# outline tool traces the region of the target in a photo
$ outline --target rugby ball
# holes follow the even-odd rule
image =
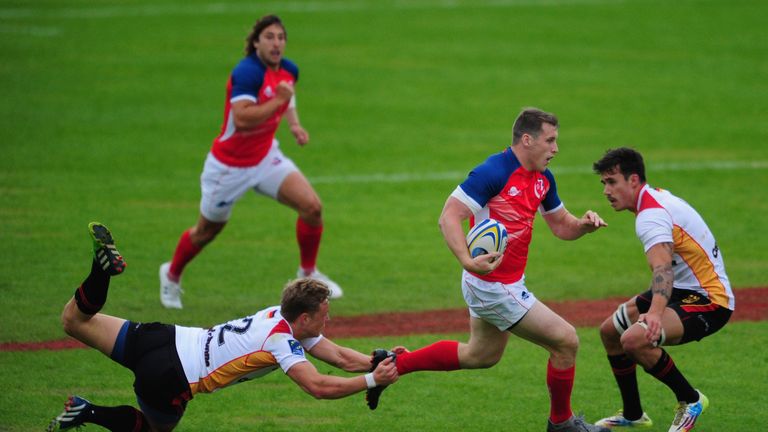
[[[496,220],[488,218],[476,224],[471,228],[466,237],[468,249],[472,258],[493,252],[498,252],[503,254],[506,248],[508,239],[507,231],[504,225]]]

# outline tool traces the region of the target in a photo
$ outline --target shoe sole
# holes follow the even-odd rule
[[[100,223],[92,221],[89,225],[89,231],[94,244],[94,257],[102,268],[105,271],[111,276],[122,274],[126,267],[126,264],[122,256],[116,248],[111,233],[107,227]]]

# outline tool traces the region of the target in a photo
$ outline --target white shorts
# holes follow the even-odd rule
[[[250,167],[233,167],[225,164],[216,159],[210,152],[207,156],[201,176],[201,186],[202,196],[200,206],[200,212],[207,219],[213,222],[224,222],[229,219],[234,203],[242,197],[248,189],[252,189],[256,192],[276,199],[281,184],[290,173],[299,171],[295,164],[280,151],[278,142],[275,140],[267,155],[258,165]]]
[[[506,284],[499,282],[491,282],[480,279],[468,272],[463,270],[462,279],[462,292],[469,309],[470,316],[481,319],[495,326],[502,331],[506,331],[519,322],[537,301],[533,293],[527,290],[524,283],[524,277],[512,284]]]

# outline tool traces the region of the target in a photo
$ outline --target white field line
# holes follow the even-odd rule
[[[38,26],[12,25],[0,24],[0,34],[13,34],[26,35],[38,37],[54,37],[59,36],[62,32],[58,27]]]
[[[80,7],[50,8],[37,8],[29,6],[0,8],[0,19],[40,18],[108,18],[162,16],[175,15],[215,15],[239,13],[261,14],[265,11],[308,13],[398,10],[482,8],[506,8],[522,6],[532,6],[551,7],[565,5],[623,4],[626,0],[410,0],[374,1],[338,1],[328,1],[216,2],[189,5],[182,2],[161,4],[112,6],[108,5],[97,5]]]
[[[376,183],[411,183],[450,180],[462,181],[467,175],[469,171],[448,171],[444,172],[396,173],[386,173],[355,174],[332,176],[319,176],[309,178],[310,182],[314,184]],[[648,170],[653,172],[676,171],[707,171],[758,170],[768,169],[768,161],[716,161],[711,162],[669,163],[652,164]],[[556,176],[575,174],[592,174],[590,167],[559,166],[551,166],[551,170]]]

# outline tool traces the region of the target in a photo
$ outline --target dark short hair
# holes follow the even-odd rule
[[[264,29],[274,24],[278,24],[283,30],[287,41],[287,31],[280,18],[276,15],[267,15],[258,19],[246,39],[245,51],[246,55],[251,55],[255,53],[255,49],[254,44],[259,38]]]
[[[513,136],[512,145],[517,144],[524,134],[528,134],[536,138],[542,130],[542,125],[546,123],[558,128],[558,119],[554,114],[543,111],[537,108],[530,108],[524,108],[515,121],[513,127]]]
[[[631,148],[625,147],[619,147],[621,148],[609,149],[602,158],[593,164],[593,169],[596,174],[602,174],[614,170],[617,166],[626,180],[631,175],[636,173],[642,182],[646,181],[644,161],[642,155],[637,151]]]
[[[288,322],[292,322],[298,318],[302,313],[313,313],[319,310],[321,304],[328,300],[330,293],[328,286],[324,283],[315,279],[305,278],[300,278],[287,283],[283,290],[281,304],[281,314]]]

